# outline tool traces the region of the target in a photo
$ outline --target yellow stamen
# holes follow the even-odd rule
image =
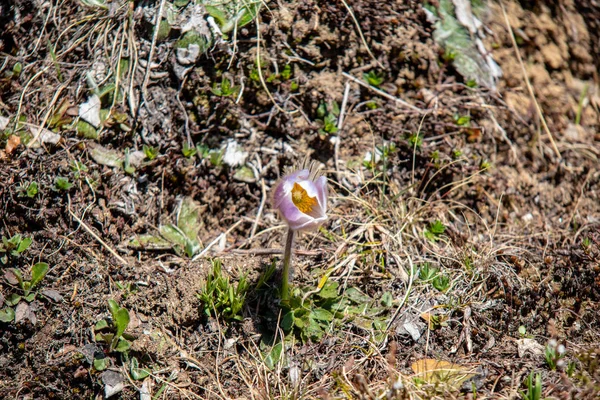
[[[292,190],[292,200],[294,204],[300,211],[306,214],[312,212],[313,208],[317,203],[316,197],[310,197],[305,189],[297,183],[294,183]]]

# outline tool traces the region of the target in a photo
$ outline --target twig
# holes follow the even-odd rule
[[[222,237],[227,235],[243,222],[243,220],[239,220],[226,231],[217,236],[214,240],[205,247],[202,252],[193,257],[191,261],[193,262],[205,255],[217,242],[221,240]]]
[[[339,168],[338,163],[339,165],[339,149],[341,138],[341,133],[343,126],[348,97],[349,96],[350,84],[346,81],[344,92],[343,99],[337,125],[338,131],[335,142],[334,147],[334,152],[335,168],[338,181],[341,179]]]
[[[148,59],[141,90],[144,102],[146,98],[146,90],[152,66],[152,61],[154,54],[157,40],[164,7],[166,0],[161,0],[157,13],[154,24],[154,30],[151,45],[148,56]]]
[[[388,332],[391,326],[397,317],[400,311],[408,299],[410,295],[411,290],[414,277],[414,269],[413,265],[412,260],[407,253],[407,259],[409,263],[410,269],[410,278],[407,290],[406,289],[406,294],[397,308],[394,314],[388,323],[385,331]],[[399,267],[402,267],[400,261],[399,257],[392,253],[392,255]]]
[[[256,218],[254,222],[249,240],[249,244],[252,241],[255,235],[266,201],[267,196],[266,192],[266,188],[265,184],[264,179],[261,179],[262,195],[261,201],[257,212]]]
[[[72,211],[70,207],[70,197],[69,202],[68,211],[70,214],[80,225],[82,227],[107,250],[124,265],[128,265],[127,261],[125,260],[114,250],[105,242],[89,227],[76,215]]]
[[[503,2],[504,1],[500,1],[500,3],[507,28],[510,37],[522,70],[523,75],[530,95],[533,101],[536,108],[537,113],[542,123],[544,129],[551,142],[553,149],[557,156],[559,162],[562,158],[560,152],[549,129],[545,119],[542,112],[541,108],[537,100],[529,79],[526,72],[522,58],[515,39],[513,31],[508,19]]]
[[[381,96],[386,98],[397,103],[414,111],[421,113],[424,113],[428,111],[419,108],[403,100],[393,96],[379,89],[372,86],[349,74],[345,72],[342,72],[342,75],[360,85],[375,92]]]
[[[238,255],[258,255],[262,256],[267,255],[278,255],[283,254],[284,251],[282,249],[268,248],[259,248],[255,249],[235,249],[223,252],[222,254],[232,253]],[[306,256],[317,256],[324,253],[322,250],[311,250],[293,249],[291,254]]]
[[[354,14],[352,10],[346,2],[345,0],[342,0],[342,2],[348,11],[358,31],[360,37],[368,53],[373,60],[377,63],[380,68],[384,69],[384,66],[379,62],[371,51],[362,32],[360,25]]]

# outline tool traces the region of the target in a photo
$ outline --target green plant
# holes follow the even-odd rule
[[[151,161],[153,160],[158,156],[159,152],[158,148],[152,146],[144,145],[143,146],[143,151],[146,158]]]
[[[184,142],[182,148],[182,153],[186,158],[190,158],[196,155],[197,153],[197,148],[192,144],[190,144],[186,142]]]
[[[523,400],[540,400],[542,391],[541,376],[539,373],[535,374],[535,378],[532,371],[525,382],[527,386],[527,392],[521,392]]]
[[[28,237],[24,237],[20,234],[16,234],[9,238],[2,236],[2,243],[0,243],[0,253],[4,253],[0,258],[0,262],[7,265],[9,256],[14,257],[19,257],[22,253],[28,249],[32,242],[32,239]]]
[[[450,285],[450,280],[448,275],[443,274],[439,274],[433,279],[432,283],[433,287],[434,287],[441,292],[445,292],[449,289]]]
[[[124,300],[132,294],[134,294],[138,292],[138,286],[134,283],[128,282],[124,282],[116,281],[115,284],[119,289],[123,291],[122,296]]]
[[[371,86],[378,87],[384,82],[384,74],[376,71],[370,71],[368,72],[363,74],[363,77]]]
[[[470,125],[471,117],[468,115],[464,115],[462,116],[458,114],[454,114],[453,118],[455,122],[458,126],[467,127],[471,126]]]
[[[37,195],[39,191],[37,182],[33,181],[31,182],[24,182],[21,184],[17,186],[16,190],[18,194],[18,197],[25,197],[33,198]]]
[[[70,163],[70,168],[73,173],[75,178],[78,179],[81,177],[82,173],[87,172],[88,170],[87,166],[81,162],[76,160],[72,160]]]
[[[48,272],[49,267],[47,263],[40,262],[35,264],[31,269],[31,280],[26,280],[20,270],[13,268],[5,273],[5,277],[9,283],[16,284],[21,289],[21,294],[13,293],[9,294],[4,300],[7,306],[4,309],[0,310],[0,321],[7,323],[13,321],[15,317],[15,311],[13,307],[17,305],[22,299],[29,303],[33,301],[37,295],[37,291],[34,291],[35,287],[38,286]]]
[[[222,166],[223,163],[224,151],[219,149],[220,150],[210,150],[208,154],[210,163],[214,166],[218,167]]]
[[[327,114],[323,119],[323,127],[318,131],[322,134],[334,134],[338,132],[337,123],[337,119],[334,115],[330,114]]]
[[[239,87],[232,85],[230,80],[223,76],[221,79],[221,83],[214,82],[211,89],[212,93],[218,96],[225,97],[234,96],[239,92]]]
[[[131,345],[131,341],[134,340],[134,337],[124,332],[129,325],[130,319],[129,312],[124,308],[119,306],[116,301],[110,299],[108,302],[108,308],[111,315],[110,319],[103,319],[97,322],[94,327],[95,337],[96,342],[106,343],[110,352],[115,351],[119,353],[124,353],[128,351]],[[106,368],[107,358],[94,358],[94,367],[98,370],[102,370]]]
[[[131,160],[131,156],[130,149],[126,148],[124,152],[123,167],[123,171],[129,175],[133,175],[134,174],[136,169],[134,165],[132,165]]]
[[[284,80],[288,80],[290,79],[292,75],[292,71],[291,66],[290,64],[286,64],[280,74],[280,77]]]
[[[196,255],[200,250],[201,246],[198,237],[198,233],[202,224],[201,213],[200,215],[201,208],[192,198],[186,197],[181,202],[177,212],[177,218],[175,224],[167,224],[159,226],[159,235],[152,234],[140,235],[129,241],[129,247],[141,250],[147,249],[156,250],[165,250],[172,249],[179,255],[185,255],[190,258]]]
[[[439,220],[436,220],[432,223],[430,223],[424,232],[424,236],[429,240],[431,241],[435,241],[439,240],[441,236],[445,231],[446,228],[443,223]]]
[[[339,286],[338,282],[323,279],[317,288],[308,287],[304,288],[295,288],[288,301],[282,301],[282,305],[287,311],[281,321],[281,326],[284,331],[296,333],[303,342],[320,340],[331,325],[339,325],[344,321],[351,321],[357,326],[374,331],[380,334],[385,327],[387,319],[385,312],[390,308],[379,306],[378,301],[364,294],[357,289],[352,287],[347,289],[344,293],[338,294]]]
[[[435,267],[432,267],[429,263],[425,263],[420,267],[419,272],[419,279],[427,282],[431,281],[438,275],[439,269]]]
[[[423,142],[423,138],[422,134],[418,133],[412,133],[407,136],[407,139],[410,147],[419,150],[421,149]]]
[[[69,182],[68,178],[59,176],[55,178],[54,185],[54,190],[59,191],[66,191],[70,190],[73,186],[73,184]]]
[[[321,122],[322,126],[319,130],[319,134],[324,137],[328,135],[337,133],[338,131],[337,123],[339,114],[340,112],[338,104],[334,101],[328,105],[324,102],[321,102],[317,108],[317,121]]]
[[[198,295],[203,313],[207,316],[221,317],[227,321],[240,321],[244,318],[241,314],[249,286],[245,275],[241,277],[235,286],[230,282],[229,277],[225,277],[222,272],[222,262],[218,259],[212,260],[212,270],[208,275],[205,283]]]

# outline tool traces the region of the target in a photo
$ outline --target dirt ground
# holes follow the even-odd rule
[[[467,80],[434,35],[435,27],[421,2],[408,0],[284,0],[262,3],[257,17],[207,46],[195,60],[181,50],[183,29],[155,30],[155,16],[165,7],[185,12],[193,7],[188,1],[58,1],[10,0],[0,5],[0,237],[0,320],[0,398],[35,399],[106,398],[134,399],[204,399],[355,398],[600,399],[600,76],[600,7],[593,1],[490,1],[483,16],[484,45],[503,72],[493,89]],[[271,190],[286,168],[296,166],[307,156],[320,163],[329,182],[329,219],[321,229],[298,237],[293,282],[315,308],[327,285],[335,284],[334,298],[356,299],[347,312],[334,313],[318,334],[283,327],[285,307],[278,301],[279,269],[285,230],[269,200]],[[206,306],[199,297],[217,258],[232,285],[244,279],[250,285],[236,320]],[[163,240],[160,247],[138,242],[180,221],[188,203],[193,208],[197,249]],[[106,302],[112,299],[128,311],[127,350],[119,351],[98,336],[98,321],[116,321]],[[90,106],[93,93],[98,93],[101,120],[95,127],[81,107]],[[48,263],[46,275],[27,292],[17,277],[34,278],[40,263]],[[7,241],[16,235],[33,240],[20,251]],[[538,398],[526,381],[540,377]]]

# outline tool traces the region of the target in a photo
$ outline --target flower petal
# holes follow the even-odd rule
[[[309,175],[309,169],[306,169],[298,171],[286,176],[277,183],[274,192],[272,199],[272,203],[274,208],[279,208],[284,197],[289,196],[295,182],[299,180],[307,179]]]
[[[328,188],[327,181],[326,177],[322,176],[316,180],[314,184],[317,190],[318,197],[318,201],[322,211],[322,215],[326,215],[327,210]]]
[[[290,195],[284,196],[278,208],[281,215],[287,222],[290,228],[296,230],[305,225],[308,224],[314,220],[314,218],[307,214],[301,212],[296,206],[293,202]]]

